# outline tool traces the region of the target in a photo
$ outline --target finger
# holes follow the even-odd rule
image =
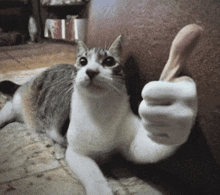
[[[172,136],[172,132],[177,128],[173,127],[171,129],[171,127],[166,125],[160,126],[157,124],[150,124],[145,122],[147,121],[144,121],[143,125],[145,129],[146,129],[148,133],[147,136],[152,140],[155,142],[162,144],[169,145],[175,144],[175,142],[179,142],[179,140],[173,140],[171,136],[170,138],[170,133]]]
[[[142,119],[148,122],[148,123],[152,123],[157,124],[162,126],[166,123],[168,122],[174,117],[176,109],[175,106],[171,105],[172,106],[152,106],[151,104],[147,104],[147,102],[143,100],[139,106],[139,113]]]
[[[183,77],[179,77],[172,80],[172,82],[176,82],[176,84],[181,84],[182,88],[182,94],[179,94],[178,96],[180,101],[183,101],[185,105],[186,106],[194,110],[197,110],[197,93],[196,84],[192,78],[185,76],[181,76]]]
[[[176,103],[169,106],[154,106],[146,104],[146,102],[144,101],[142,101],[139,107],[139,113],[142,119],[145,120],[150,123],[161,124],[161,125],[166,124],[172,124],[175,120],[176,122],[189,120],[191,118],[196,114],[195,110],[186,106],[181,102],[176,102]]]
[[[169,140],[171,139],[167,136],[156,136],[149,134],[148,137],[152,139],[150,140],[152,140],[157,143],[167,145],[173,145],[172,140]]]
[[[146,129],[148,133],[147,135],[153,140],[158,143],[165,144],[177,144],[184,143],[187,139],[190,132],[190,128],[192,124],[192,120],[188,121],[190,120],[185,121],[183,120],[178,121],[180,120],[175,121],[173,124],[165,123],[163,124],[162,122],[161,124],[151,123],[147,122],[147,120],[142,120],[143,125],[145,129]]]
[[[172,110],[172,109],[167,107],[171,107],[170,106],[166,106],[166,109],[164,108],[165,106],[153,106],[149,104],[146,103],[146,101],[142,101],[139,107],[139,113],[141,117],[147,120],[150,120],[151,122],[155,122],[155,123],[160,121],[164,121],[167,120],[167,114],[173,111]]]
[[[193,80],[188,77],[184,77],[182,81],[178,82],[173,82],[155,81],[151,82],[146,85],[145,86],[142,91],[142,96],[144,100],[152,104],[168,104],[168,105],[175,101],[179,99],[185,99],[194,98],[196,95],[196,86]],[[182,77],[178,78],[181,79],[181,78]]]
[[[146,84],[142,91],[142,95],[143,99],[149,100],[149,102],[152,98],[153,100],[160,99],[172,98],[174,99],[176,98],[176,94],[179,89],[178,88],[176,84],[175,86],[175,83],[160,81],[153,81],[147,84]]]
[[[173,139],[168,136],[162,136],[158,135],[160,136],[155,136],[152,134],[150,135],[149,133],[148,137],[155,142],[159,144],[168,145],[180,145],[181,142],[181,144],[185,143],[186,139],[180,139],[182,140],[177,139]]]
[[[182,70],[185,63],[188,58],[197,44],[200,37],[202,31],[201,27],[195,24],[190,24],[181,29],[173,41],[170,50],[169,58],[164,68],[160,77],[160,80],[167,81],[172,81],[181,71]]]
[[[147,131],[153,135],[167,135],[167,133],[168,133],[173,130],[170,129],[170,125],[162,122],[162,121],[158,123],[152,123],[147,120],[142,120],[142,123],[144,127]]]

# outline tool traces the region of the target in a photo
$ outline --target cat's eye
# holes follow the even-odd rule
[[[88,62],[86,58],[85,57],[81,57],[79,60],[80,65],[83,66],[87,65]]]
[[[114,58],[112,57],[108,57],[103,61],[103,65],[108,67],[112,67],[116,65],[116,62]]]

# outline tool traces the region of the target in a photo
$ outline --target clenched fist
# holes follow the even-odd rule
[[[186,78],[177,82],[155,81],[146,84],[142,91],[142,95],[143,99],[139,107],[139,113],[141,117],[143,125],[148,133],[148,137],[155,142],[160,144],[169,145],[180,145],[186,142],[190,133],[192,127],[194,123],[197,113],[197,95],[195,82],[189,77]]]

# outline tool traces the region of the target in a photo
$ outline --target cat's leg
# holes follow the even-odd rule
[[[78,177],[81,181],[85,188],[86,192],[87,195],[113,195],[111,188],[108,185],[108,183],[95,161],[88,157],[77,153],[73,150],[70,145],[69,145],[66,152],[66,159],[70,168]]]
[[[60,134],[59,131],[58,127],[54,127],[48,130],[46,130],[46,134],[49,138],[58,143],[61,145],[65,146],[67,145],[67,141],[66,141],[65,137]]]
[[[129,148],[128,149],[124,151],[124,155],[131,161],[135,163],[154,163],[164,159],[170,156],[177,150],[179,146],[175,145],[167,145],[159,144],[151,140],[147,135],[147,133],[145,129],[140,127],[135,136],[135,137],[131,143]]]
[[[10,123],[14,121],[18,118],[17,115],[16,104],[19,105],[20,105],[20,98],[18,98],[18,94],[17,96],[16,94],[14,99],[13,97],[17,90],[20,86],[10,81],[6,80],[0,82],[0,92],[7,96],[8,99],[10,99],[4,106],[0,111],[0,129],[9,123]],[[17,101],[18,99],[18,103]]]
[[[53,128],[49,130],[46,130],[46,135],[56,143],[54,143],[55,155],[56,159],[63,159],[65,156],[65,152],[67,144],[66,138],[62,136],[59,132],[59,131],[58,127],[54,128]]]
[[[142,91],[142,95],[143,99],[139,107],[139,113],[141,118],[137,133],[131,145],[130,151],[135,158],[139,159],[139,161],[143,161],[147,160],[155,162],[165,158],[171,155],[175,152],[177,148],[186,142],[189,136],[195,120],[197,113],[197,99],[196,84],[191,78],[187,77],[181,77],[178,79],[184,79],[177,82],[173,82],[155,81],[146,84]]]
[[[46,135],[53,140],[64,147],[67,147],[67,141],[66,136],[65,136],[69,125],[69,111],[67,110],[65,110],[66,112],[65,114],[61,113],[63,114],[55,114],[51,120],[51,118],[47,120],[50,120],[50,127],[47,131],[46,129]]]
[[[12,100],[8,101],[5,105],[0,112],[0,128],[3,127],[9,123],[16,121],[24,123],[23,114],[23,108],[21,103],[22,97],[19,93],[15,93],[15,94]]]
[[[16,114],[15,114],[12,101],[8,101],[0,111],[0,128],[2,128],[9,123],[14,122],[16,119]]]

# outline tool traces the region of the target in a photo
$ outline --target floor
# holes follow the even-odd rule
[[[12,71],[28,70],[36,68],[47,67],[57,63],[68,63],[73,64],[75,60],[75,46],[69,44],[50,42],[44,42],[46,43],[32,44],[15,46],[1,47],[0,48],[0,74]]]
[[[84,188],[75,175],[71,171],[67,165],[65,160],[56,158],[53,143],[45,137],[40,136],[33,132],[28,131],[26,127],[20,123],[14,122],[1,129],[0,134],[0,195],[52,195],[67,195],[74,194],[78,195],[85,194]],[[61,43],[47,43],[41,43],[18,46],[0,47],[0,80],[9,79],[22,83],[29,77],[43,70],[44,68],[56,63],[69,63],[73,64],[75,60],[75,46]],[[119,160],[118,164],[106,166],[110,169],[112,176],[108,177],[109,185],[112,187],[114,194],[121,195],[140,195],[144,194],[153,195],[165,194],[158,190],[159,188],[137,177],[134,172],[128,170],[125,162]],[[7,99],[0,95],[0,109]]]

